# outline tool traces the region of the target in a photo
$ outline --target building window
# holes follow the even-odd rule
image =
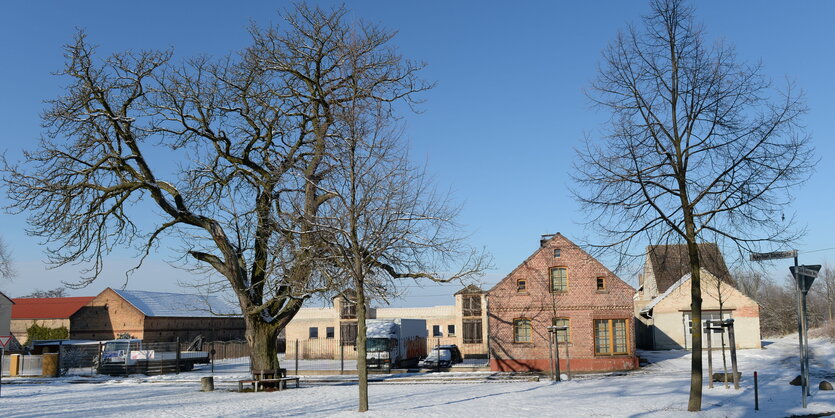
[[[454,336],[455,334],[455,325],[448,325],[447,328],[448,332],[447,333],[448,336]]]
[[[341,324],[340,329],[341,337],[341,341],[343,345],[352,346],[356,345],[357,331],[357,322],[346,322]]]
[[[356,319],[356,303],[351,302],[346,298],[342,298],[341,315],[341,319]]]
[[[466,317],[471,316],[481,316],[481,295],[467,295],[462,297],[463,310],[462,314]]]
[[[310,327],[309,330],[309,338],[312,339],[317,339],[318,337],[318,328],[316,327]]]
[[[514,341],[516,343],[531,343],[531,321],[528,319],[516,319],[513,321]]]
[[[442,335],[440,327],[440,325],[433,325],[433,337],[441,337]]]
[[[517,293],[525,293],[527,292],[526,283],[526,279],[518,279],[517,282]]]
[[[627,334],[627,320],[623,319],[608,319],[604,320],[594,320],[595,350],[595,355],[616,355],[628,353]]]
[[[569,318],[554,318],[552,322],[554,326],[561,327],[566,327],[566,330],[556,330],[557,335],[557,339],[558,343],[566,343],[570,342],[570,337]]]
[[[483,342],[482,335],[482,319],[466,319],[462,321],[463,331],[463,342],[467,344],[479,344]]]
[[[326,327],[326,338],[329,339],[333,339],[334,337],[334,327]]]
[[[605,277],[597,277],[596,282],[596,290],[600,292],[608,290],[606,288],[606,284]]]
[[[550,288],[551,292],[567,292],[568,285],[567,280],[567,269],[564,267],[555,267],[550,269]]]
[[[555,249],[553,250],[554,258],[558,258],[561,257],[561,250],[559,249]]]

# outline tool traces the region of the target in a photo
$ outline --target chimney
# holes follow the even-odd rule
[[[557,234],[542,234],[540,240],[540,247],[544,247],[548,241],[549,241]]]

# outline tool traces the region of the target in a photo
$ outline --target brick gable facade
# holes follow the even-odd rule
[[[490,361],[492,370],[549,370],[549,355],[548,328],[554,318],[567,319],[569,328],[569,350],[572,371],[603,371],[632,369],[638,367],[635,351],[633,308],[633,289],[591,256],[561,234],[556,234],[542,240],[540,248],[487,293]],[[597,320],[615,320],[626,328],[625,354],[595,354],[595,324]],[[555,268],[565,268],[565,291],[551,292],[551,271]],[[514,325],[515,320],[530,320],[530,341],[524,342],[517,341]],[[565,344],[560,345],[561,366],[565,371]],[[563,281],[560,271],[555,277],[559,286]]]

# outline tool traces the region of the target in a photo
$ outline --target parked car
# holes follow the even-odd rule
[[[451,366],[451,365],[463,362],[463,358],[457,345],[451,344],[453,345],[439,345],[434,348],[425,359],[419,363],[419,367],[426,368],[446,368]]]

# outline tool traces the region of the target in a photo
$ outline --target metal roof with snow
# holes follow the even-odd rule
[[[145,291],[111,289],[116,293],[147,316],[152,317],[215,317],[219,315],[240,315],[240,310],[216,296]]]

